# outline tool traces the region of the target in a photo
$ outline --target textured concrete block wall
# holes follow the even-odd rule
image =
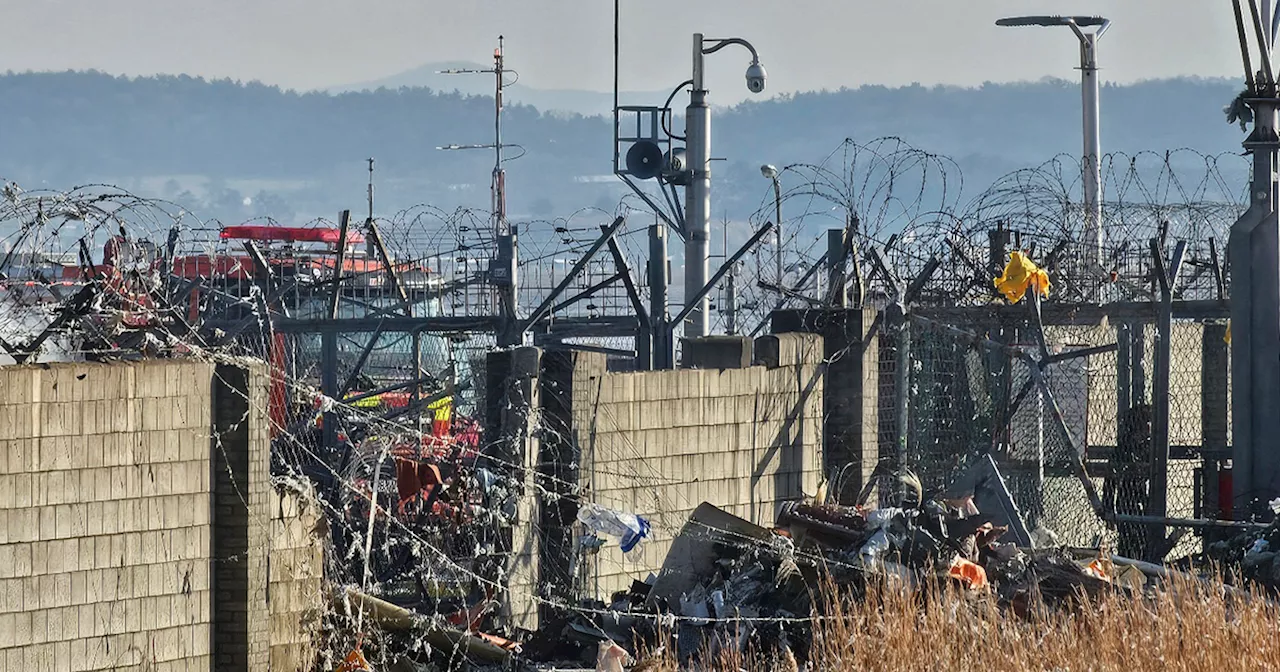
[[[604,373],[603,363],[584,361],[575,371],[572,393],[573,434],[582,457],[580,480],[588,487],[587,500],[647,517],[652,523],[652,538],[646,543],[640,563],[624,559],[615,542],[608,545],[592,560],[586,588],[603,597],[659,570],[671,542],[693,509],[705,501],[759,524],[771,525],[781,502],[815,492],[822,476],[823,397],[825,371],[822,336],[806,334],[785,334],[757,339],[755,360],[768,364],[734,369],[686,369],[654,372]]]
[[[313,532],[320,512],[302,505],[300,495],[275,493],[270,484],[266,372],[259,366],[217,366],[183,359],[129,363],[0,367],[0,670],[145,670],[149,672],[229,670],[309,669],[306,646],[310,609],[321,597],[322,557]],[[268,553],[274,543],[278,550],[268,578]],[[268,604],[268,579],[277,588]]]
[[[276,489],[270,495],[270,535],[271,551],[268,569],[268,600],[270,619],[270,671],[275,672],[305,672],[312,669],[317,651],[314,641],[324,603],[323,568],[323,513],[309,484],[299,483]]]
[[[210,364],[170,361],[120,364],[60,364],[49,366],[0,367],[0,670],[211,670],[210,557]]]

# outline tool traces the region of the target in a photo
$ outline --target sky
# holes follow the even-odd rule
[[[184,74],[261,81],[289,88],[312,89],[377,79],[426,63],[451,60],[486,62],[499,34],[506,36],[508,67],[518,69],[521,83],[538,88],[612,90],[613,3],[606,0],[105,0],[0,0],[0,71],[95,69],[115,74]],[[1069,28],[998,28],[993,21],[1001,16],[1054,13],[1103,14],[1115,22],[1099,47],[1104,81],[1119,82],[1184,75],[1240,77],[1241,66],[1230,4],[1225,0],[1028,1],[1024,0],[621,0],[621,89],[665,90],[690,77],[691,34],[698,30],[710,37],[743,36],[756,46],[769,73],[769,94],[868,84],[957,84],[1077,77],[1078,49]],[[707,58],[707,85],[720,105],[748,98],[742,75],[749,58],[746,52],[732,47]]]

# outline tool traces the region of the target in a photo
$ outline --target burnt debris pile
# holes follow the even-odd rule
[[[808,660],[816,627],[835,599],[861,600],[874,588],[893,584],[924,593],[948,589],[974,600],[989,599],[1016,618],[1042,610],[1074,609],[1084,601],[1108,593],[1137,596],[1155,579],[1168,573],[1163,568],[1111,555],[1097,549],[1039,548],[1016,541],[1025,534],[1020,521],[980,509],[972,492],[956,497],[921,497],[908,486],[908,496],[892,497],[892,505],[843,505],[812,500],[784,504],[774,528],[763,528],[706,503],[696,509],[673,542],[660,572],[603,601],[586,601],[562,612],[527,643],[522,654],[532,659],[595,663],[610,650],[621,659],[645,657],[632,652],[665,651],[683,663],[705,656],[763,655],[774,660]]]

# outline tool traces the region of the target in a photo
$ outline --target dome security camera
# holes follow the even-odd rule
[[[767,74],[763,65],[757,61],[750,64],[745,74],[746,81],[748,90],[753,93],[760,93],[764,91],[766,83]]]

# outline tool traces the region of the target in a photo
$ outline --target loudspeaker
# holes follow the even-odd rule
[[[662,171],[664,163],[663,152],[659,145],[651,141],[642,140],[634,143],[627,152],[625,160],[626,169],[632,175],[640,179],[650,179],[658,176]]]

